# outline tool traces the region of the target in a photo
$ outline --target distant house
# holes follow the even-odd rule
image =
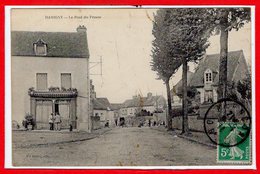
[[[201,60],[195,72],[190,81],[189,85],[192,86],[196,87],[200,95],[200,103],[208,103],[215,102],[218,100],[218,96],[217,92],[219,81],[219,65],[220,55],[218,54],[211,54],[213,55],[208,55]],[[227,72],[227,81],[230,82],[236,83],[240,80],[244,79],[249,72],[247,64],[242,50],[238,50],[240,51],[233,51],[228,53]]]
[[[142,110],[150,113],[159,112],[163,112],[165,109],[166,105],[166,101],[164,97],[160,95],[153,96],[152,93],[148,93],[147,96],[148,97],[137,96],[133,96],[133,98],[131,99],[126,100],[122,105],[120,112],[122,117],[131,116],[136,116],[136,114],[140,113]]]
[[[109,124],[106,126],[112,127],[110,126],[115,126],[114,113],[114,111],[113,111],[110,103],[108,99],[106,98],[95,98],[93,101],[93,111],[94,117],[97,116],[101,117],[100,118],[101,126],[105,127],[106,124]]]
[[[144,101],[143,110],[147,110],[146,111],[151,113],[160,112],[164,112],[166,107],[166,99],[161,95],[157,95],[153,96],[152,93],[148,93],[147,96],[148,97],[143,98]]]
[[[183,79],[179,80],[177,84],[174,86],[173,87],[170,92],[171,94],[172,109],[173,108],[177,108],[182,106],[182,98],[177,95],[182,93],[182,80]],[[193,72],[189,71],[187,73],[187,84],[188,86],[192,78],[193,74]]]
[[[36,129],[49,129],[48,117],[52,113],[60,113],[62,120],[62,128],[67,129],[71,123],[74,129],[85,130],[89,130],[89,68],[89,54],[86,29],[84,26],[79,26],[76,32],[57,32],[25,31],[11,31],[11,57],[12,101],[12,119],[21,123],[26,113],[31,114],[36,122]]]
[[[135,96],[134,95],[132,99],[127,99],[122,105],[120,109],[120,115],[118,120],[119,124],[120,125],[124,124],[128,126],[137,126],[142,122],[144,123],[145,121],[152,120],[156,121],[161,123],[166,121],[166,102],[165,98],[161,95],[158,95],[154,96],[149,92],[146,97],[140,96],[142,95]]]

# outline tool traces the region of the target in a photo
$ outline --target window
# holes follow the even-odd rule
[[[37,73],[36,76],[36,86],[37,90],[46,90],[47,88],[47,73]]]
[[[35,55],[40,56],[46,56],[47,54],[47,44],[41,39],[40,39],[35,43],[33,44],[34,48],[34,51]]]
[[[212,82],[213,82],[212,71],[209,69],[207,69],[204,74],[204,79],[205,83]]]
[[[212,80],[212,74],[210,73],[206,73],[206,82],[211,82]]]
[[[69,73],[61,73],[61,88],[63,88],[67,89],[71,88],[71,74]]]

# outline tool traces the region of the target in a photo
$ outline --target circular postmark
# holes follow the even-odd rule
[[[229,147],[236,146],[242,143],[248,138],[250,134],[251,124],[251,117],[249,112],[245,106],[240,102],[229,98],[225,98],[219,100],[211,105],[207,110],[204,117],[204,130],[209,139],[215,144],[221,146],[225,147]]]

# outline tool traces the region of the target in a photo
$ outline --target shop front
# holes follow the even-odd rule
[[[34,129],[49,129],[49,116],[53,113],[58,113],[61,117],[61,129],[69,129],[71,124],[73,129],[77,128],[76,104],[77,98],[77,92],[76,90],[72,91],[41,91],[29,90],[30,100],[30,111],[33,116],[34,120],[36,124]]]

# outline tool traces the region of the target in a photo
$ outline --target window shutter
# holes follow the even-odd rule
[[[38,90],[46,90],[47,88],[47,73],[37,73],[36,76],[36,81],[37,85],[36,83],[37,89]]]
[[[61,76],[61,87],[67,89],[71,88],[71,74],[69,73],[62,73]]]

